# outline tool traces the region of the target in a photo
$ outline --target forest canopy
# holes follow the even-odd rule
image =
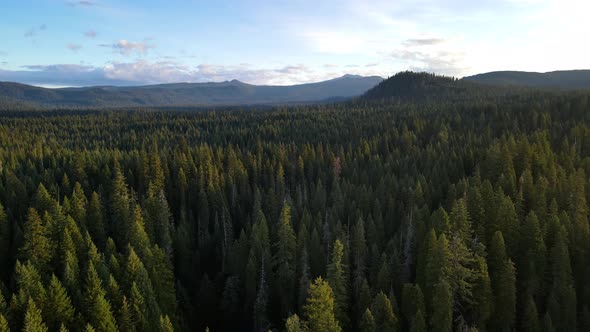
[[[0,113],[0,331],[293,331],[559,331],[590,330],[590,230],[588,219],[590,160],[589,93],[521,91],[507,95],[478,87],[473,93],[461,83],[460,93],[446,99],[401,99],[376,90],[376,98],[362,98],[348,103],[254,109],[220,109],[195,111],[8,111]]]

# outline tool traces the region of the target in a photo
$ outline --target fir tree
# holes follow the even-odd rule
[[[362,332],[376,332],[376,324],[373,316],[369,308],[368,307],[365,311],[359,324],[359,330]]]
[[[55,275],[52,275],[47,293],[47,300],[45,304],[46,320],[49,329],[56,330],[62,325],[69,326],[73,323],[75,311],[71,301],[65,289]]]
[[[105,298],[105,293],[101,285],[101,281],[92,263],[89,264],[85,282],[86,287],[85,298],[85,314],[90,324],[95,327],[98,332],[116,331],[117,329],[116,323],[112,312],[110,304]]]
[[[390,301],[384,293],[380,291],[376,296],[371,307],[371,312],[373,313],[375,321],[377,327],[377,331],[389,332],[393,332],[398,330],[398,320],[394,313],[392,305]]]
[[[432,315],[430,321],[430,327],[432,331],[443,332],[452,332],[453,312],[453,300],[449,284],[443,280],[435,286],[432,303]]]
[[[327,268],[327,281],[334,293],[335,301],[335,314],[341,326],[346,329],[348,325],[348,312],[347,308],[348,298],[346,286],[346,281],[344,267],[342,264],[342,260],[344,253],[344,247],[340,241],[336,240],[334,243],[332,252],[331,261]]]
[[[306,305],[303,307],[308,327],[312,331],[340,332],[341,328],[334,315],[334,297],[331,287],[319,276],[311,285],[309,291],[309,296]]]
[[[285,323],[285,331],[288,332],[303,332],[307,331],[306,327],[305,326],[305,322],[301,321],[298,315],[294,314],[288,318],[287,319]]]
[[[32,298],[29,298],[26,313],[24,320],[23,331],[26,332],[47,332],[48,328],[43,321],[40,308],[39,310]]]
[[[31,208],[28,212],[27,220],[24,226],[23,245],[20,250],[22,260],[29,260],[39,270],[44,272],[48,269],[52,251],[50,242],[47,236],[47,232],[36,209]]]
[[[273,264],[281,301],[281,309],[283,314],[287,313],[291,310],[293,302],[295,275],[295,268],[296,264],[295,260],[296,240],[294,232],[291,223],[291,209],[290,205],[287,201],[284,205],[280,215],[277,234],[277,241],[275,244],[276,251],[273,257]]]

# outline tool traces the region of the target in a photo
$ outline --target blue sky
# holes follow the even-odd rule
[[[167,0],[6,0],[1,4],[0,38],[0,80],[47,86],[132,85],[179,82],[201,82],[237,79],[248,83],[282,85],[319,81],[349,74],[389,76],[401,70],[420,70],[461,77],[466,75],[497,70],[545,71],[590,68],[590,46],[588,41],[590,2],[581,0],[446,0],[314,0],[273,0],[227,1]]]

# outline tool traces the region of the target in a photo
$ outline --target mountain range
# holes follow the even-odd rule
[[[67,88],[51,89],[9,82],[0,82],[0,100],[4,99],[16,103],[31,103],[45,107],[126,107],[149,106],[200,106],[223,105],[253,105],[303,103],[344,100],[352,97],[359,96],[383,80],[383,78],[377,76],[365,77],[353,75],[346,75],[335,79],[314,83],[286,86],[252,85],[235,80],[216,83],[179,83],[129,87],[103,86],[76,88]]]
[[[573,89],[590,89],[590,70],[571,70],[569,71],[556,71],[543,73],[535,72],[509,71],[499,71],[480,74],[463,78],[463,80],[489,85],[500,86],[516,86],[542,88],[554,88],[566,90]]]
[[[504,96],[515,92],[519,89],[550,89],[567,90],[590,89],[590,70],[574,70],[543,73],[511,71],[504,71],[485,73],[459,79],[426,73],[400,72],[387,79],[376,76],[365,77],[354,75],[345,75],[341,77],[321,82],[287,86],[253,85],[234,80],[222,82],[198,83],[178,83],[127,87],[105,86],[51,89],[10,82],[0,82],[0,105],[7,109],[14,108],[92,108],[115,107],[161,107],[255,105],[269,105],[315,103],[342,101],[360,97],[360,100],[379,99],[412,100],[459,100],[467,97]]]

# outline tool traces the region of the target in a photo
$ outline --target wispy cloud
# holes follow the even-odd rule
[[[77,6],[78,6],[90,7],[98,5],[96,1],[88,0],[82,0],[78,1],[68,1],[67,4],[74,7]]]
[[[70,73],[77,72],[88,72],[94,69],[94,67],[86,65],[68,64],[55,64],[51,65],[28,65],[22,66],[22,68],[35,71],[56,72],[66,72]]]
[[[459,76],[466,70],[464,63],[465,54],[461,52],[438,50],[430,52],[410,49],[394,51],[391,55],[394,59],[406,62],[409,69],[416,71],[422,71],[440,73],[448,75]]]
[[[418,38],[414,39],[409,39],[404,42],[404,45],[409,46],[426,46],[437,45],[445,42],[445,40],[441,38]]]
[[[100,44],[100,46],[105,47],[111,48],[116,53],[124,55],[129,55],[134,53],[142,55],[146,54],[149,50],[155,48],[155,46],[146,42],[134,42],[122,39],[112,44]]]
[[[38,26],[35,26],[26,31],[24,35],[26,38],[30,38],[36,36],[37,33],[41,31],[43,31],[47,29],[47,25],[46,24],[42,24]]]
[[[89,30],[84,32],[84,36],[90,38],[95,38],[97,36],[97,32],[93,30]]]
[[[285,74],[294,74],[307,73],[311,72],[310,68],[302,64],[287,66],[284,67],[276,70],[278,73]]]
[[[77,52],[82,48],[82,45],[73,43],[68,43],[66,47],[71,51],[76,53]]]

